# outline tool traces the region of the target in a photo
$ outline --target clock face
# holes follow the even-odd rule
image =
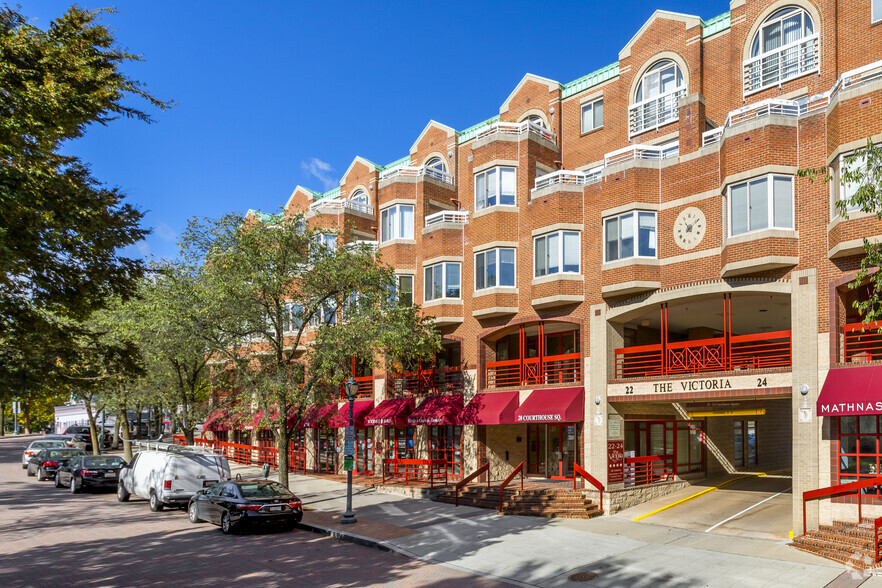
[[[701,242],[706,231],[706,219],[704,213],[699,209],[695,207],[688,207],[679,214],[674,224],[674,235],[675,241],[680,248],[687,250],[694,248]]]

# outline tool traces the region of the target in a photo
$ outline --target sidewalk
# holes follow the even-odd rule
[[[597,574],[590,581],[590,586],[630,587],[755,586],[826,586],[838,578],[836,586],[859,586],[864,578],[854,577],[839,564],[790,548],[783,542],[698,532],[611,517],[580,520],[497,515],[494,511],[379,494],[368,488],[353,486],[353,509],[359,522],[349,525],[338,524],[345,507],[346,485],[337,481],[292,474],[289,486],[305,504],[303,526],[312,530],[455,569],[524,586],[572,586],[581,578],[567,579],[575,573]],[[262,477],[259,468],[232,465],[233,475],[241,472],[243,477]],[[873,576],[862,586],[882,586],[882,579]]]

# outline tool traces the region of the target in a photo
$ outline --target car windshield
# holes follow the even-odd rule
[[[86,455],[82,450],[52,450],[48,452],[48,457],[53,458],[67,458],[80,455]]]
[[[264,498],[289,497],[293,495],[287,488],[275,482],[261,482],[257,483],[247,483],[239,484],[240,491],[243,498]]]
[[[93,456],[85,458],[84,467],[114,467],[121,466],[124,462],[119,456]]]
[[[35,441],[30,445],[29,449],[46,448],[56,448],[63,447],[66,445],[60,441]]]

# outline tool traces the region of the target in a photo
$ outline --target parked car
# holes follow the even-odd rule
[[[40,449],[51,448],[65,448],[70,446],[65,441],[59,440],[50,440],[40,439],[31,442],[25,449],[22,456],[22,469],[27,469],[28,463],[31,457],[37,453]]]
[[[50,440],[59,440],[64,442],[69,447],[77,447],[78,440],[75,435],[55,434],[48,434],[41,438],[45,441]],[[83,448],[85,447],[80,445],[79,448]]]
[[[79,441],[85,443],[85,449],[90,451],[93,449],[91,435],[91,430],[89,426],[79,426],[75,425],[67,427],[65,434],[77,436]],[[104,447],[108,447],[112,442],[112,435],[108,435],[106,431],[104,431],[102,441]],[[97,432],[99,436],[103,434],[100,427]]]
[[[116,488],[118,484],[120,470],[126,463],[121,457],[108,455],[84,455],[72,459],[58,469],[55,476],[55,487],[60,488],[68,485],[72,493],[77,494],[81,489],[92,488],[105,488],[109,487]]]
[[[189,520],[193,523],[207,521],[219,525],[224,534],[229,534],[241,529],[257,525],[276,525],[291,530],[302,518],[302,501],[287,488],[278,482],[262,479],[221,482],[198,492],[190,500],[188,511]]]
[[[77,448],[47,448],[40,450],[30,458],[27,467],[27,475],[31,477],[36,475],[38,480],[42,481],[54,477],[57,470],[71,459],[77,456],[86,455],[84,450]]]
[[[204,450],[191,449],[163,443],[145,443],[130,463],[121,470],[117,496],[120,502],[127,501],[131,494],[149,500],[151,511],[155,512],[163,509],[166,505],[184,507],[189,503],[190,498],[200,490],[230,478],[230,468],[226,457]]]

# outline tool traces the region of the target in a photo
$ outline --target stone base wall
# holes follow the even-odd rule
[[[604,515],[611,515],[622,510],[644,503],[650,500],[670,494],[690,486],[689,481],[679,480],[669,481],[650,485],[605,491],[603,497]],[[595,490],[585,490],[583,493],[586,497],[595,501],[599,501],[599,492]]]

